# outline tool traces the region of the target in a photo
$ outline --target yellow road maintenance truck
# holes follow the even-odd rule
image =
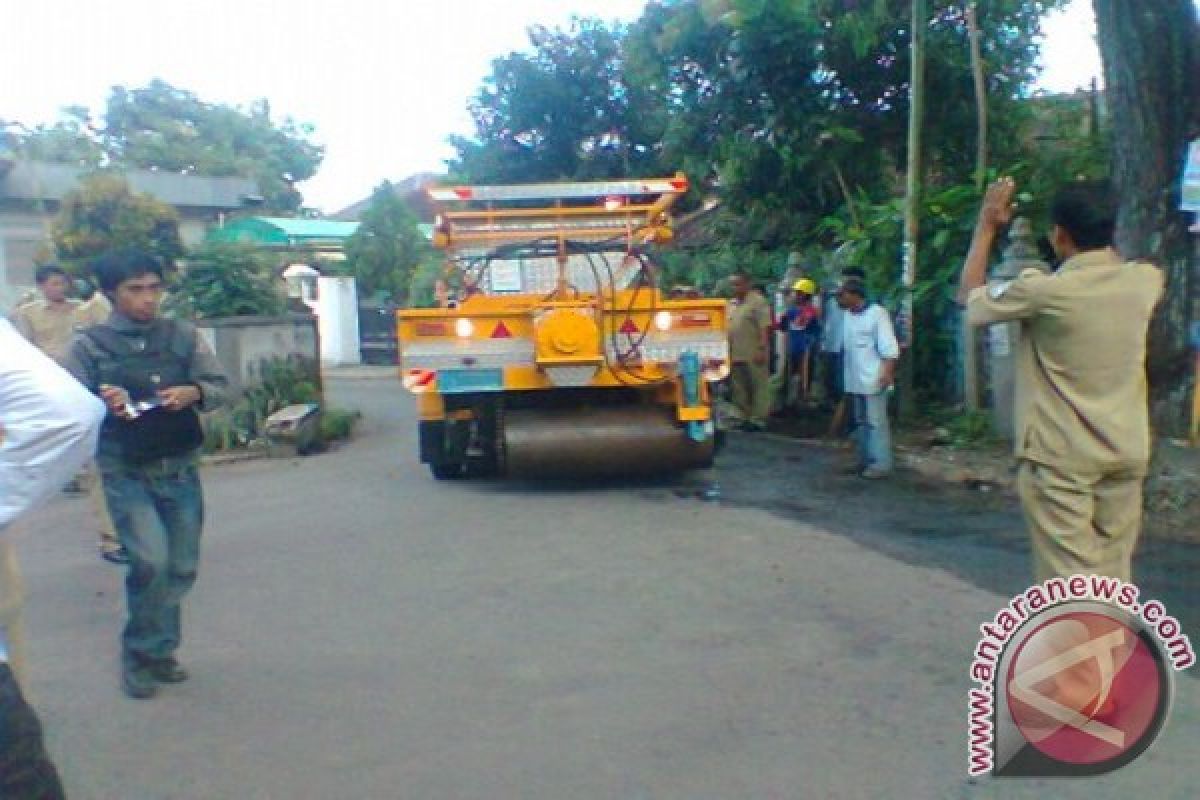
[[[426,190],[436,210],[433,243],[445,251],[454,294],[438,308],[397,312],[401,378],[406,389],[416,395],[419,414],[419,456],[438,480],[480,475],[551,477],[672,473],[712,465],[716,435],[710,386],[729,372],[725,301],[709,299],[665,299],[657,287],[655,265],[644,249],[673,239],[669,208],[689,187],[683,174],[669,178],[544,184],[439,187]]]

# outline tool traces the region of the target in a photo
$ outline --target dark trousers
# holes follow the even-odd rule
[[[7,663],[0,663],[0,797],[15,800],[61,800],[65,795],[56,769],[45,751],[41,723],[33,710],[26,701]]]
[[[843,361],[841,352],[821,352],[822,370],[822,381],[825,394],[825,403],[831,407],[836,405],[841,399],[843,395]]]

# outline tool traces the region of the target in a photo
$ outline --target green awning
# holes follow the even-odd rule
[[[341,247],[357,229],[360,223],[321,219],[262,217],[247,217],[230,221],[222,227],[211,230],[208,238],[213,241],[224,242],[239,242],[280,247],[311,246]]]

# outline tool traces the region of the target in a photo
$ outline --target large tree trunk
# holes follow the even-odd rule
[[[1182,435],[1190,408],[1184,391],[1190,370],[1187,333],[1190,320],[1200,318],[1200,286],[1187,216],[1178,210],[1181,172],[1188,141],[1198,133],[1197,118],[1200,112],[1200,26],[1193,0],[1093,0],[1109,101],[1113,146],[1113,181],[1121,200],[1116,243],[1125,258],[1150,260],[1165,270],[1168,288],[1151,328],[1149,364],[1152,411],[1161,434]]]

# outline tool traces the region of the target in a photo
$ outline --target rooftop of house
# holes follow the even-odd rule
[[[327,219],[264,217],[263,217],[254,217],[258,220],[278,228],[287,235],[294,238],[346,238],[353,234],[359,226],[359,222]]]
[[[434,214],[432,205],[424,191],[426,186],[445,180],[445,176],[432,173],[418,173],[392,184],[396,195],[406,202],[412,211],[424,220],[431,220]],[[352,221],[359,220],[370,207],[372,197],[367,197],[331,215],[332,219]]]
[[[270,245],[292,246],[306,244],[331,244],[340,245],[358,229],[360,223],[325,219],[269,217],[255,216],[233,220],[225,225],[210,232],[209,238],[218,241],[243,242]]]
[[[149,194],[173,207],[213,210],[234,210],[260,202],[259,189],[254,181],[239,177],[215,177],[147,170],[126,170],[121,173],[134,191]],[[81,179],[93,170],[86,167],[64,164],[6,159],[0,163],[0,200],[43,201],[57,202],[78,186]]]

